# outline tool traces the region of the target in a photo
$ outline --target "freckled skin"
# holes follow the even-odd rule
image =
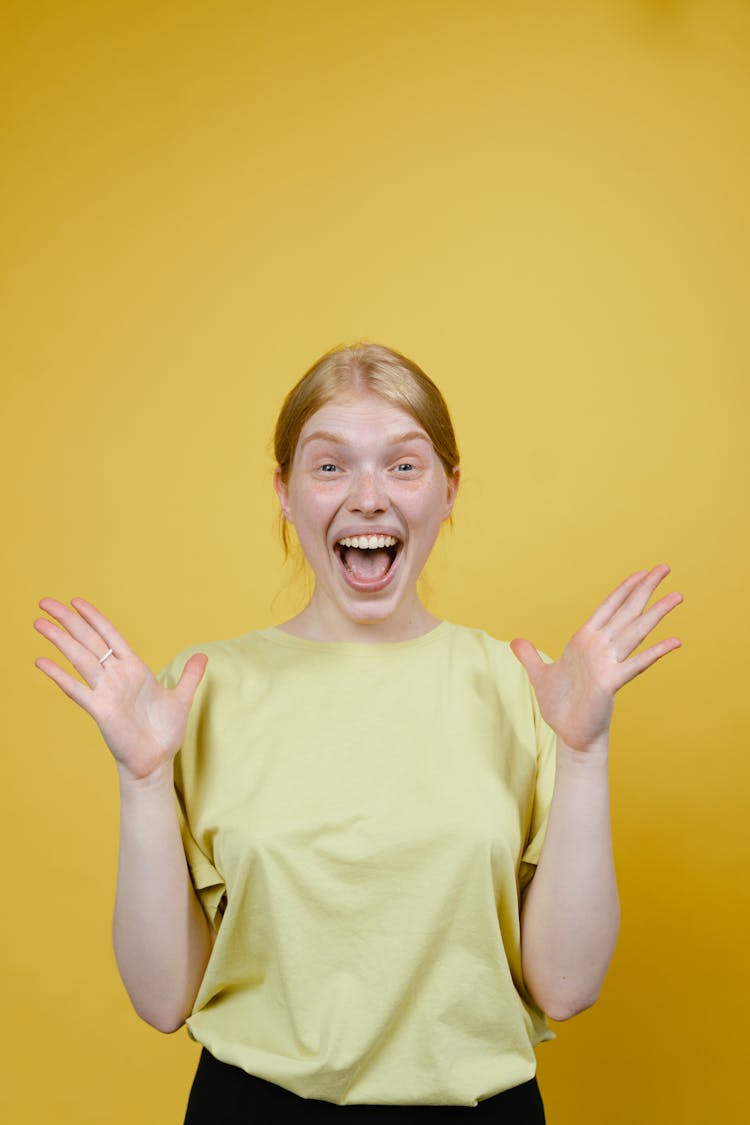
[[[419,601],[417,583],[444,520],[450,515],[459,485],[458,469],[449,479],[425,431],[411,415],[368,391],[327,403],[308,420],[302,430],[286,485],[276,473],[275,486],[285,517],[294,525],[303,550],[316,578],[315,590],[309,603],[299,615],[281,627],[288,632],[315,640],[373,642],[406,640],[426,633],[438,623]],[[334,544],[344,535],[383,533],[383,529],[399,537],[403,545],[387,586],[373,593],[353,590],[346,580]]]

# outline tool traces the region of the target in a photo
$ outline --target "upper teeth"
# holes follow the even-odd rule
[[[344,538],[339,541],[340,545],[347,547],[352,547],[362,549],[374,549],[395,546],[397,542],[396,538],[389,536],[374,536],[362,536],[350,538]]]

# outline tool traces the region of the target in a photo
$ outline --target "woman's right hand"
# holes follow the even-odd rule
[[[106,617],[90,603],[81,598],[73,599],[70,607],[52,598],[42,598],[38,605],[54,620],[39,618],[34,623],[35,629],[52,643],[82,677],[84,684],[47,657],[38,658],[34,664],[95,719],[123,777],[138,780],[146,779],[171,762],[182,744],[191,704],[208,662],[206,654],[195,654],[190,657],[174,689],[165,689]],[[101,660],[110,648],[112,654]]]

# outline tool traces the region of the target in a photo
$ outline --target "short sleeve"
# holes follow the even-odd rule
[[[197,797],[195,782],[191,785],[187,779],[196,773],[190,766],[196,759],[196,739],[200,724],[197,720],[197,713],[201,707],[202,684],[194,699],[183,746],[177,754],[174,765],[175,809],[191,880],[202,908],[211,926],[217,931],[221,923],[226,897],[226,890],[223,877],[214,864],[213,857],[198,843],[193,832],[191,811]],[[162,686],[173,688],[178,681],[184,666],[191,652],[176,658],[156,675]]]
[[[536,777],[531,818],[520,866],[519,881],[521,894],[525,890],[534,874],[540,855],[545,835],[554,785],[556,758],[556,734],[542,717],[533,690],[529,683],[529,689],[531,693],[537,755]],[[551,663],[551,657],[541,654],[546,663]]]

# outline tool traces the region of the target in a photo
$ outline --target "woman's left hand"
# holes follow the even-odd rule
[[[639,571],[627,578],[598,608],[590,618],[572,637],[560,658],[552,663],[545,663],[531,642],[521,638],[511,641],[511,648],[528,673],[544,719],[564,743],[573,750],[584,751],[606,744],[615,694],[622,686],[681,644],[678,638],[669,637],[631,656],[663,618],[683,600],[679,592],[671,592],[646,609],[653,592],[671,570],[667,565],[660,565],[648,571]]]

